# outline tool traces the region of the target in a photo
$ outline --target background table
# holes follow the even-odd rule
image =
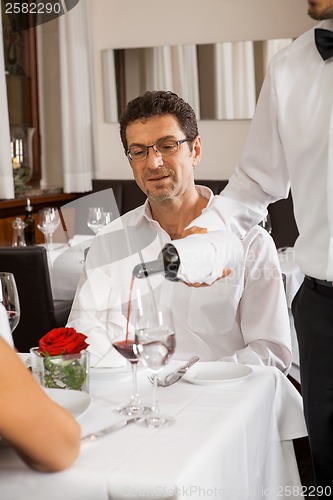
[[[238,500],[266,498],[276,499],[296,497],[301,499],[299,477],[291,440],[306,435],[301,397],[285,376],[275,368],[254,367],[252,375],[234,382],[225,382],[215,385],[194,385],[184,382],[159,390],[159,398],[162,411],[174,416],[177,422],[172,426],[155,430],[140,427],[133,424],[91,443],[83,443],[80,456],[71,468],[61,473],[48,474],[31,471],[8,449],[0,449],[0,498],[4,500],[46,500],[121,500],[130,498],[161,499],[201,499],[205,497],[226,500]],[[92,405],[79,420],[83,434],[97,430],[106,426],[120,418],[112,410],[117,404],[127,402],[131,388],[130,372],[123,378],[91,380]],[[142,399],[145,403],[150,403],[152,387],[147,379],[145,370],[139,370],[139,386]],[[177,365],[175,361],[170,363],[169,369]]]
[[[82,272],[85,258],[84,251],[90,247],[93,237],[88,235],[76,235],[70,240],[69,244],[54,244],[53,250],[48,251],[49,270],[50,274],[52,292],[54,300],[73,300],[79,279]]]

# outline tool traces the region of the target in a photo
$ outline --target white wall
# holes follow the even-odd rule
[[[159,0],[121,0],[88,0],[90,5],[90,16],[93,42],[94,76],[96,115],[95,129],[96,137],[96,178],[131,178],[131,172],[120,143],[118,124],[104,123],[103,117],[101,50],[109,48],[117,48],[194,43],[211,43],[219,41],[254,40],[295,37],[313,26],[313,22],[307,15],[307,1],[300,0],[170,0],[166,3]],[[202,162],[196,174],[196,178],[228,178],[240,156],[247,134],[249,123],[248,119],[234,121],[199,121],[199,130],[203,140],[204,153]]]

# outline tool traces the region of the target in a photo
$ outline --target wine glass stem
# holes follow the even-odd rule
[[[157,398],[157,380],[158,376],[157,373],[154,373],[153,376],[153,396],[152,409],[154,414],[158,416],[159,410]]]
[[[132,371],[133,392],[132,397],[133,401],[138,402],[139,400],[138,388],[137,381],[137,363],[131,363]]]
[[[54,250],[53,249],[53,242],[52,233],[47,233],[45,237],[46,241],[47,249],[50,251]]]

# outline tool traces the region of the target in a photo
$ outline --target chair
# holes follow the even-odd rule
[[[52,295],[51,285],[48,266],[46,248],[39,246],[29,246],[25,247],[0,247],[0,270],[13,273],[16,281],[20,303],[21,315],[19,323],[13,333],[14,343],[19,352],[29,352],[29,349],[38,345],[39,339],[50,330],[57,327],[65,326],[72,305],[72,301],[54,301]]]

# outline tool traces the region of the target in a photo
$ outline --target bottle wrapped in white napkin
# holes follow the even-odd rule
[[[243,260],[243,250],[239,238],[229,231],[216,230],[212,230],[204,234],[193,234],[181,239],[172,241],[172,245],[176,248],[180,261],[180,265],[177,277],[188,283],[194,283],[199,282],[209,284],[209,285],[222,276],[223,270],[227,267],[233,269]]]

